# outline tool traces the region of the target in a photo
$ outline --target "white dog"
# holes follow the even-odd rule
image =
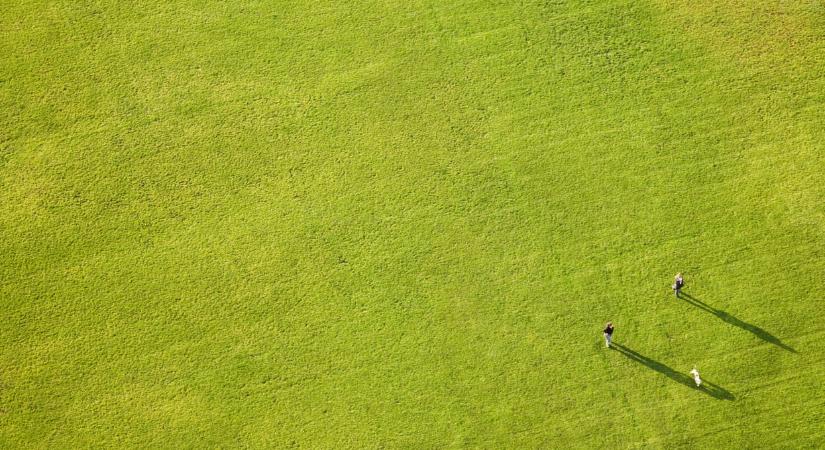
[[[693,377],[697,387],[700,387],[702,383],[698,370],[695,367],[689,372]]]

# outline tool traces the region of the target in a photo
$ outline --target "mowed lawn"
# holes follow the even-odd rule
[[[821,1],[736,0],[550,1],[398,0],[338,2],[296,1],[2,1],[0,11],[0,448],[150,447],[455,448],[819,448],[825,438],[825,90],[825,7]],[[684,272],[690,298],[675,301],[669,286],[676,271]],[[617,350],[605,350],[600,329],[613,320]],[[696,390],[687,373],[696,365],[707,384]]]

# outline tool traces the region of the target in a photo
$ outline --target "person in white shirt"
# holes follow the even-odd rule
[[[694,379],[694,381],[697,387],[701,387],[702,381],[698,371],[695,366],[690,372]]]

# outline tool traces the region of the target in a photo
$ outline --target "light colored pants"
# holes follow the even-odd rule
[[[608,347],[610,347],[612,339],[612,335],[607,333],[604,333],[605,340],[607,348]]]

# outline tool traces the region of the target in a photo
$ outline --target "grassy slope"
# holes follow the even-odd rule
[[[0,318],[0,441],[4,446],[149,445],[461,446],[798,447],[822,442],[824,364],[821,294],[825,284],[823,182],[825,13],[819,2],[692,2],[690,7],[662,2],[362,2],[358,6],[318,2],[154,3],[5,2],[0,14]],[[601,348],[599,329],[608,318],[617,323],[617,341],[648,359],[647,365]],[[686,272],[688,292],[711,309],[671,301],[668,282],[677,269]],[[679,383],[694,363],[721,390],[715,398]]]

